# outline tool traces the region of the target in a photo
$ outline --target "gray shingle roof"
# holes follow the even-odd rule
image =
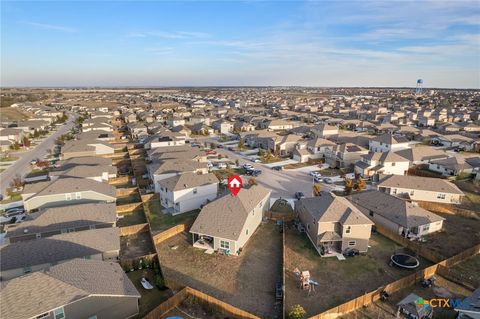
[[[321,192],[321,196],[300,199],[299,202],[314,219],[319,222],[339,222],[344,225],[352,225],[369,224],[373,225],[373,222],[369,219],[356,207],[344,198],[343,197],[339,197],[331,193]]]
[[[7,229],[6,238],[56,231],[63,229],[83,227],[93,225],[109,223],[115,223],[116,219],[116,205],[113,203],[89,203],[87,204],[79,204],[45,209],[37,213],[30,214],[31,220],[27,220],[19,224],[7,225]]]
[[[365,191],[351,195],[346,198],[361,210],[364,214],[368,215],[371,211],[387,219],[400,226],[408,228],[419,226],[443,220],[443,218],[411,203],[394,196],[378,191]]]
[[[402,188],[418,190],[423,190],[435,192],[448,193],[464,195],[464,194],[456,185],[449,181],[443,179],[414,176],[388,175],[378,183],[378,187],[383,187],[396,188],[394,187]]]
[[[52,310],[91,295],[127,296],[140,298],[138,291],[117,263],[94,260],[86,260],[76,259],[52,267],[46,272],[37,272],[13,279],[3,284],[3,288],[0,292],[0,317],[4,318],[17,319],[29,318]]]
[[[175,191],[192,188],[200,186],[207,185],[219,182],[217,177],[213,173],[203,174],[189,173],[178,175],[168,178],[159,181],[159,183],[162,187],[166,187],[170,191]]]
[[[56,235],[46,238],[42,238],[34,240],[16,242],[0,248],[0,270],[7,270],[63,261],[75,258],[80,258],[109,251],[120,250],[119,228],[103,228]]]
[[[191,228],[189,232],[196,233],[233,240],[238,240],[241,231],[250,212],[266,197],[270,195],[271,191],[258,184],[247,189],[245,188],[240,191],[237,196],[227,195],[212,202],[204,206]]]
[[[61,178],[54,181],[39,182],[37,183],[25,185],[23,193],[26,194],[35,194],[35,196],[41,196],[87,191],[94,191],[108,196],[115,197],[116,195],[116,188],[106,183],[96,181],[89,179],[69,177]]]
[[[385,133],[374,138],[373,141],[381,142],[387,144],[393,145],[394,144],[405,143],[409,142],[407,141],[409,140],[402,136],[396,136],[390,133]]]
[[[396,155],[397,154],[406,159],[412,162],[415,161],[421,161],[438,159],[447,157],[447,154],[443,150],[439,150],[431,147],[425,146],[418,146],[412,148],[396,151]]]

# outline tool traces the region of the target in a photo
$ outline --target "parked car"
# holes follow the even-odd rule
[[[298,201],[299,200],[305,197],[304,193],[302,192],[297,192],[295,193],[295,197]]]
[[[345,178],[351,179],[355,179],[355,173],[349,173],[345,175]]]
[[[210,150],[205,153],[208,155],[215,155],[218,153],[214,150]]]
[[[330,178],[327,178],[323,179],[324,182],[328,184],[332,184],[333,182],[334,181]]]
[[[246,175],[248,175],[255,176],[255,177],[261,174],[262,172],[263,171],[256,169],[258,170],[252,169],[247,169],[246,171]]]
[[[224,146],[220,144],[216,146],[218,147],[216,148],[223,149],[224,147]]]
[[[360,254],[358,249],[354,248],[346,248],[343,253],[344,256],[347,257],[351,257],[358,256]]]
[[[227,168],[227,167],[226,163],[220,162],[218,164],[217,162],[217,167],[221,169]]]
[[[24,213],[26,211],[22,208],[12,208],[5,211],[5,217],[11,217],[20,215]]]
[[[254,168],[251,164],[247,163],[246,163],[242,165],[243,168],[247,170],[253,170]]]
[[[275,166],[271,168],[273,169],[272,170],[280,171],[284,169],[283,168],[282,166]]]

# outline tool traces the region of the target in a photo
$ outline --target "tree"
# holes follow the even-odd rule
[[[262,157],[264,154],[264,150],[260,148],[258,152],[258,156]]]
[[[288,313],[288,319],[301,319],[305,318],[306,312],[303,308],[303,307],[297,304],[291,307]]]
[[[23,139],[23,143],[24,147],[30,147],[31,144],[29,139],[25,136]]]
[[[239,161],[237,158],[235,161],[236,166],[238,167],[239,165]]]
[[[344,180],[345,194],[350,194],[353,188],[353,180],[348,178],[345,178]]]
[[[10,145],[10,148],[13,150],[18,150],[20,148],[20,144],[19,143],[15,141],[14,144]]]
[[[210,147],[211,149],[215,149],[216,146],[215,143],[211,142],[213,143],[210,143]]]
[[[242,138],[241,137],[238,143],[238,148],[239,150],[243,150],[245,146],[244,139]]]
[[[366,183],[364,179],[360,178],[356,181],[355,185],[355,189],[358,191],[364,190],[366,187]]]
[[[248,179],[247,184],[250,186],[257,185],[256,179],[252,177]]]
[[[270,149],[267,149],[267,150],[264,156],[266,162],[270,161],[272,158],[272,154]]]
[[[314,184],[313,188],[313,192],[315,197],[320,196],[321,190],[321,185],[317,183],[315,184]]]
[[[24,184],[20,176],[18,175],[14,177],[10,183],[10,186],[13,188],[21,188]]]

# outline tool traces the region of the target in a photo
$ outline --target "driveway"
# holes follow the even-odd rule
[[[65,124],[61,126],[59,126],[57,131],[47,137],[34,148],[20,154],[20,159],[10,166],[0,174],[0,193],[5,195],[5,191],[9,186],[11,181],[18,175],[23,178],[26,175],[31,171],[30,163],[33,159],[40,158],[47,154],[47,150],[52,149],[55,141],[58,137],[66,133],[72,129],[74,125],[74,121],[77,116],[76,114],[69,112],[69,118]]]

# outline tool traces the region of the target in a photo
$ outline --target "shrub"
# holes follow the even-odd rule
[[[303,307],[297,304],[291,307],[288,313],[288,319],[301,319],[305,318],[306,312],[303,308]]]

